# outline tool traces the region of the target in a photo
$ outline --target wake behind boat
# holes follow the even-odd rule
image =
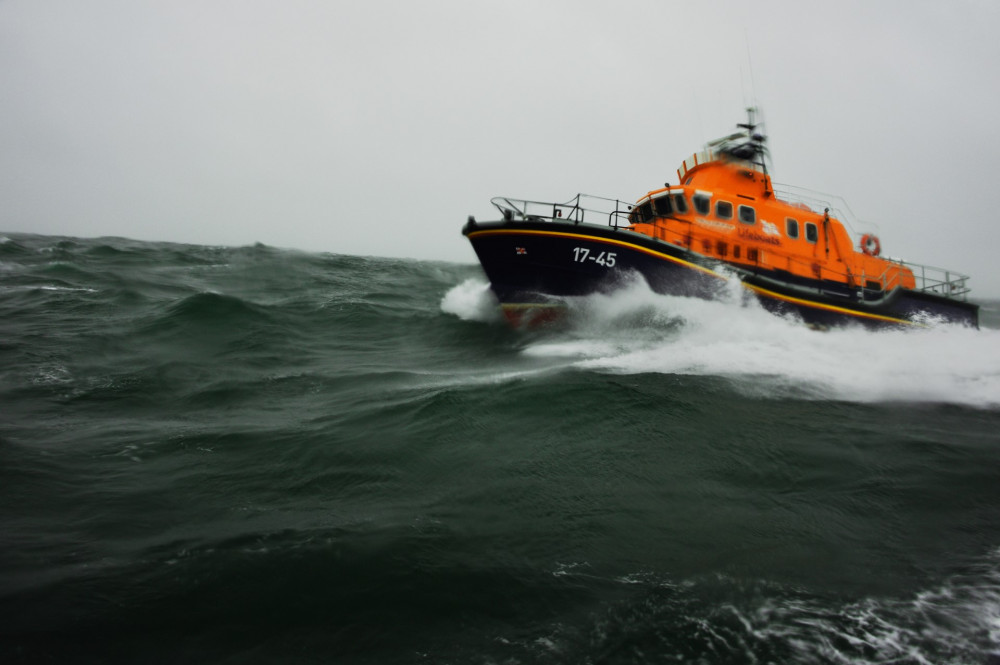
[[[497,197],[491,201],[501,214],[500,220],[481,223],[470,217],[462,232],[470,241],[507,319],[515,326],[551,318],[565,306],[565,298],[613,290],[637,274],[657,293],[711,298],[723,291],[727,282],[735,278],[769,310],[781,314],[796,312],[807,324],[823,326],[858,322],[870,327],[921,325],[939,321],[978,326],[978,305],[968,301],[968,275],[882,256],[880,240],[870,233],[861,236],[857,250],[844,224],[828,204],[818,205],[774,188],[765,164],[765,137],[758,133],[752,108],[747,123],[738,125],[741,131],[707,144],[706,149],[685,160],[677,172],[679,184],[650,191],[635,203],[580,194],[564,204]]]

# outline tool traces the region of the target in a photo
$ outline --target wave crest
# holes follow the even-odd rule
[[[573,356],[579,369],[621,374],[659,373],[677,375],[717,376],[729,379],[738,390],[753,397],[831,399],[862,402],[942,402],[984,407],[1000,406],[1000,330],[943,325],[927,329],[890,330],[874,332],[858,327],[835,328],[821,333],[807,327],[795,316],[780,317],[765,311],[754,300],[745,301],[736,294],[713,301],[655,294],[641,281],[615,293],[570,300],[570,328],[528,343],[524,353],[536,356]]]

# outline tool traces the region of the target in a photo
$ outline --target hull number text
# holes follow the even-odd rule
[[[601,252],[596,254],[591,252],[588,248],[580,247],[573,248],[574,256],[574,261],[579,262],[585,262],[590,261],[609,268],[614,266],[616,262],[616,253],[612,252]]]

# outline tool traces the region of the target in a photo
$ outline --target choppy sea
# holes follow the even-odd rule
[[[0,239],[0,662],[5,663],[998,663],[1000,655],[1000,302],[983,302],[981,330],[952,327],[874,333],[852,328],[818,332],[731,299],[712,302],[655,295],[640,285],[574,302],[562,325],[516,331],[502,324],[471,250],[468,265],[298,252],[263,246],[232,248],[10,234]]]

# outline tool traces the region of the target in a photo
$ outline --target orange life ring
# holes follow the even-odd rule
[[[862,252],[866,255],[871,256],[879,256],[881,250],[879,238],[873,234],[865,234],[862,238],[860,243]]]

